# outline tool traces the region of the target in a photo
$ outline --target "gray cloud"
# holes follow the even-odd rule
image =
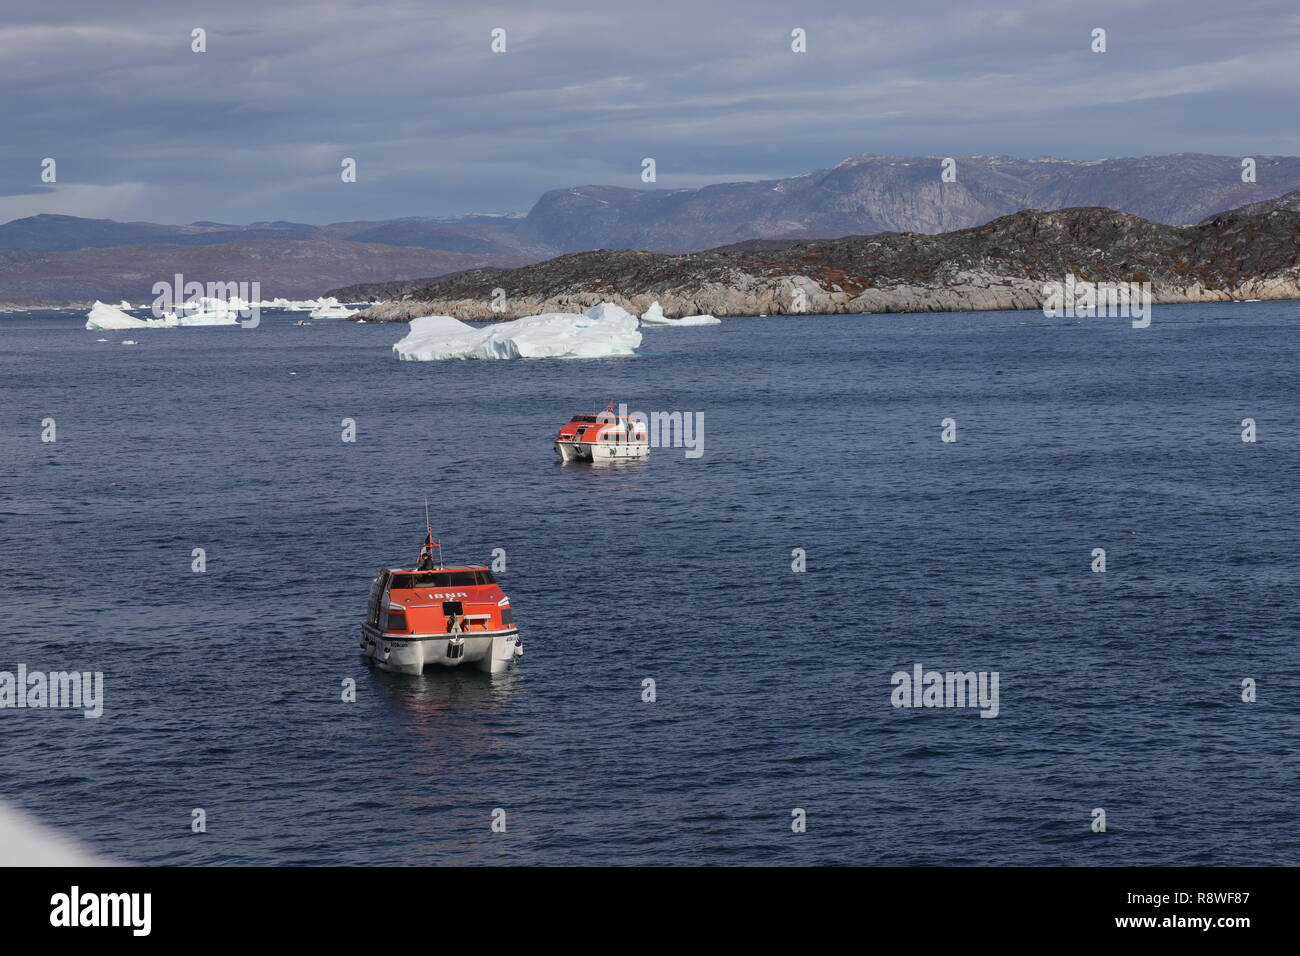
[[[1068,2],[1017,0],[980,7],[966,0],[917,0],[906,5],[766,2],[446,3],[249,2],[167,5],[125,0],[109,5],[52,0],[11,14],[0,28],[0,77],[7,92],[0,114],[7,134],[0,148],[0,219],[42,211],[165,221],[283,219],[311,221],[526,209],[544,189],[595,182],[638,187],[641,157],[654,156],[662,188],[802,173],[859,153],[1060,155],[1079,158],[1192,151],[1245,155],[1300,152],[1290,115],[1300,71],[1300,18],[1286,2]],[[59,185],[52,190],[39,185],[39,162],[48,155],[58,160]],[[359,183],[341,184],[338,164],[345,155],[358,159]],[[1102,56],[1087,49],[1093,27],[1107,28],[1109,51]],[[190,29],[208,29],[208,53],[190,52]],[[491,54],[489,32],[506,28],[510,52]],[[808,53],[790,53],[790,29],[808,30]]]

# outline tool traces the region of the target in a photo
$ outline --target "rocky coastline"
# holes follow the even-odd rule
[[[1170,226],[1097,206],[1050,211],[1026,210],[977,227],[940,234],[894,233],[810,241],[759,240],[679,255],[623,250],[601,250],[572,254],[513,269],[480,269],[403,285],[400,294],[357,315],[367,321],[403,322],[422,315],[443,314],[471,322],[510,319],[542,312],[579,311],[608,300],[638,314],[656,300],[670,318],[702,313],[723,316],[1007,310],[1043,308],[1045,283],[1064,282],[1069,275],[1086,282],[1149,283],[1153,304],[1300,298],[1300,213],[1288,207],[1290,196],[1224,213],[1192,226]],[[366,286],[349,286],[329,294],[366,299]]]

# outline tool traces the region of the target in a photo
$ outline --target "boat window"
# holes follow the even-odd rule
[[[495,579],[492,573],[488,571],[478,571],[475,572],[477,580],[476,583],[482,585],[496,584]]]
[[[592,415],[574,415],[571,422],[588,423],[595,423],[597,420],[596,416]]]
[[[436,588],[472,586],[480,583],[475,577],[484,572],[466,571],[436,571],[411,574],[393,574],[391,585],[391,590],[406,590],[418,588]]]
[[[452,586],[459,587],[476,585],[475,572],[469,571],[457,571],[453,572],[444,572],[443,576],[447,579],[443,582],[443,586]]]

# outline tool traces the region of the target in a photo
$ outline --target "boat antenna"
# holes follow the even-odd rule
[[[428,501],[426,496],[425,501],[426,523],[426,538],[420,552],[419,565],[423,565],[427,557],[430,564],[434,564],[436,552],[436,568],[441,569],[445,564],[440,543],[433,540]]]

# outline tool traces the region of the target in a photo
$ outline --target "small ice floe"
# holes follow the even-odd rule
[[[674,319],[665,316],[659,302],[655,300],[641,317],[641,325],[648,327],[679,327],[712,325],[721,324],[721,320],[711,315],[693,315]]]
[[[322,297],[311,312],[309,317],[313,319],[340,318],[345,318],[355,313],[332,297],[327,298]]]
[[[311,318],[343,318],[353,314],[353,311],[333,297],[322,297],[318,299],[298,300],[290,300],[282,298],[276,298],[269,302],[264,301],[258,304],[263,308],[273,308],[296,312],[306,311],[311,313]],[[362,303],[361,307],[368,307],[369,303]]]
[[[228,300],[219,298],[201,297],[183,302],[179,311],[179,325],[188,327],[236,325],[240,322],[239,313],[241,309],[248,309],[248,304],[237,298]]]
[[[100,338],[96,340],[96,342],[103,343],[108,341],[108,340],[104,338]]]
[[[126,346],[130,346],[139,345],[137,340],[124,340],[119,344]]]
[[[578,358],[631,356],[641,340],[635,317],[611,303],[603,303],[583,313],[547,313],[493,324],[485,328],[476,328],[449,316],[428,316],[410,321],[410,332],[393,346],[394,354],[403,361],[431,361],[455,359]]]
[[[705,314],[699,315],[685,316],[677,319],[665,318],[658,322],[642,323],[649,327],[675,327],[704,326],[721,324],[721,320],[712,315]]]

